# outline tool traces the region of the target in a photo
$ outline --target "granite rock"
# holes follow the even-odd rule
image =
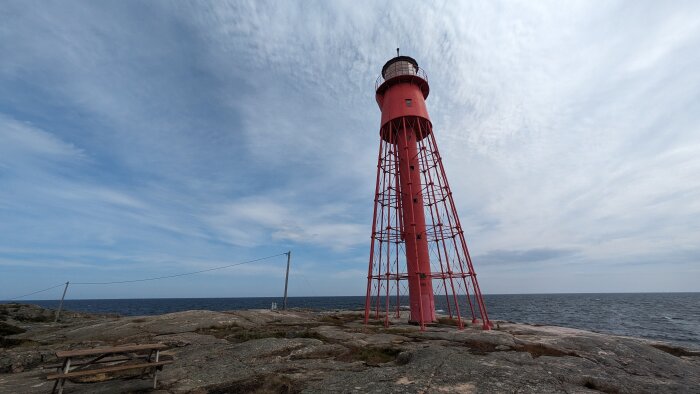
[[[43,378],[50,369],[41,367],[56,362],[54,351],[131,343],[161,342],[169,346],[162,356],[175,359],[159,373],[158,393],[214,393],[247,392],[270,393],[429,393],[530,393],[700,393],[700,352],[670,344],[559,327],[498,322],[497,329],[488,332],[470,325],[463,330],[444,324],[431,325],[423,332],[399,319],[392,319],[389,326],[363,323],[361,314],[351,311],[326,312],[253,310],[224,312],[190,311],[153,316],[129,317],[67,313],[58,325],[47,320],[53,313],[35,306],[0,305],[6,323],[18,328],[3,335],[8,340],[0,351],[0,393],[47,393],[52,385]],[[67,383],[65,393],[150,392],[150,380],[118,378],[95,383]]]

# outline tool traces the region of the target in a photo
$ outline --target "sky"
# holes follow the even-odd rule
[[[3,1],[0,8],[0,299],[7,299],[66,282],[120,281],[202,270],[292,251],[289,296],[364,295],[366,283],[380,115],[374,96],[374,81],[397,48],[415,58],[428,75],[431,91],[427,104],[483,293],[632,292],[700,291],[700,1],[430,1],[375,2],[371,1]],[[286,256],[275,256],[263,262],[165,280],[114,285],[78,285],[70,287],[68,298],[197,297],[279,296],[283,291]],[[60,298],[60,287],[29,298]]]

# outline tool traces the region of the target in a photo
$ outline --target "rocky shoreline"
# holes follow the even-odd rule
[[[57,324],[53,324],[53,312],[36,306],[21,304],[2,304],[0,308],[0,393],[49,393],[53,384],[43,379],[48,371],[41,366],[56,362],[54,351],[59,350],[136,343],[162,342],[171,347],[165,354],[176,360],[159,374],[159,393],[319,393],[323,392],[424,393],[700,393],[700,352],[665,343],[553,326],[538,326],[498,321],[496,330],[484,331],[475,326],[459,331],[446,320],[421,332],[414,326],[395,320],[387,329],[381,324],[364,325],[361,313],[354,311],[317,312],[301,310],[280,311],[254,310],[219,312],[196,310],[153,316],[125,317],[67,312]],[[127,376],[93,383],[67,383],[66,393],[150,392],[149,381]]]

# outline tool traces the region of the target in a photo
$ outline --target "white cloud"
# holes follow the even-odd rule
[[[283,3],[235,1],[207,4],[189,3],[42,5],[9,4],[4,11],[15,16],[0,26],[0,52],[13,54],[0,62],[0,138],[0,239],[0,250],[51,250],[57,258],[78,255],[119,267],[120,258],[159,268],[178,261],[213,263],[230,254],[247,256],[291,247],[315,261],[330,261],[327,288],[362,288],[363,273],[352,284],[349,277],[365,270],[380,118],[373,95],[374,78],[398,45],[426,68],[432,85],[428,105],[472,253],[476,256],[540,256],[532,251],[576,250],[545,261],[529,261],[528,268],[475,262],[489,292],[508,282],[508,292],[533,290],[516,284],[535,267],[552,269],[552,283],[584,268],[604,275],[609,264],[633,261],[694,261],[700,236],[700,161],[699,102],[700,70],[700,9],[696,3],[516,2],[333,2]],[[676,267],[663,274],[687,287],[687,268]],[[496,280],[504,271],[513,272],[510,282]],[[610,282],[591,291],[616,289]],[[652,267],[638,281],[648,281]],[[137,14],[153,23],[140,24]]]
[[[55,135],[27,124],[22,123],[4,114],[0,113],[0,139],[2,142],[0,145],[0,163],[6,166],[21,164],[18,160],[42,159],[49,160],[71,160],[83,158],[84,154],[83,151],[70,143],[63,141]]]
[[[288,200],[274,200],[266,196],[256,196],[235,201],[219,206],[213,207],[212,212],[204,218],[223,240],[237,245],[250,247],[278,242],[319,245],[335,250],[342,250],[365,243],[368,237],[365,226],[351,222],[331,204],[316,206],[304,206]]]

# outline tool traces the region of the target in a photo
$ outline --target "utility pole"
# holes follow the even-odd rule
[[[287,254],[287,262],[286,271],[285,282],[284,295],[283,306],[283,310],[287,310],[287,299],[288,287],[289,271],[290,267],[291,251],[289,251],[285,254]]]
[[[69,281],[68,280],[65,284],[64,290],[62,296],[59,306],[56,312],[55,319],[54,323],[58,322],[59,317],[63,306],[65,296],[69,285]]]

